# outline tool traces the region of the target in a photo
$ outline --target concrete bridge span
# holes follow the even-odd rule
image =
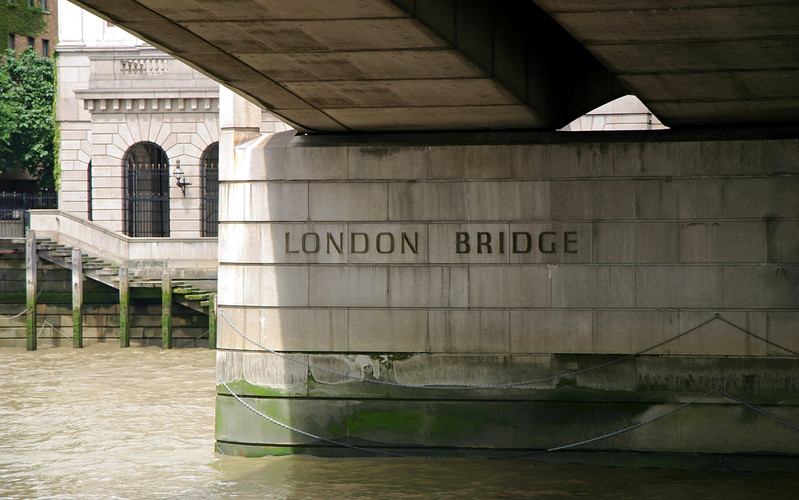
[[[217,439],[220,452],[249,455],[293,453],[341,454],[378,453],[504,456],[575,447],[586,460],[654,464],[652,452],[703,468],[721,457],[734,468],[797,467],[799,404],[799,154],[796,71],[799,7],[790,2],[565,2],[395,1],[274,2],[263,0],[219,2],[141,0],[117,2],[78,1],[199,68],[293,123],[300,131],[261,136],[253,107],[222,92],[221,135]],[[551,131],[597,105],[632,90],[672,129],[655,133],[569,134]]]
[[[245,95],[301,130],[324,132],[413,130],[555,129],[626,92],[636,94],[667,126],[733,126],[796,123],[799,114],[797,62],[799,55],[799,6],[789,1],[671,1],[625,0],[596,2],[548,0],[432,0],[346,0],[285,2],[266,0],[210,2],[198,0],[161,1],[151,0],[83,0],[75,2],[122,26]]]

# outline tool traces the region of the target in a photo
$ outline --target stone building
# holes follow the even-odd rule
[[[61,148],[60,209],[96,221],[109,229],[133,236],[201,236],[202,186],[201,161],[206,158],[206,181],[213,182],[218,134],[218,84],[212,81],[118,28],[66,2],[61,9],[61,42],[57,48],[59,76],[57,118],[61,128]],[[178,161],[186,175],[185,196],[170,178],[170,167],[174,168]]]
[[[59,46],[57,118],[61,129],[60,209],[96,222],[113,231],[136,237],[193,237],[216,236],[217,200],[219,84],[110,23],[64,1],[60,9],[61,31]],[[284,125],[265,112],[263,127],[265,131],[286,129]],[[177,184],[175,170],[178,165],[183,173],[182,187]]]

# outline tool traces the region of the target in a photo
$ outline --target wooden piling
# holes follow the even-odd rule
[[[72,253],[72,305],[73,327],[73,348],[83,348],[82,314],[83,292],[83,267],[81,251],[77,248],[73,248]]]
[[[162,276],[162,348],[167,349],[172,349],[172,332],[171,328],[172,304],[172,296],[171,277],[169,273],[164,272]]]
[[[26,324],[27,344],[27,350],[32,351],[37,349],[37,334],[36,330],[37,318],[36,310],[37,304],[37,253],[35,231],[28,230],[26,236],[26,310],[27,320]]]
[[[217,295],[213,293],[209,295],[209,322],[208,326],[209,330],[209,349],[216,349],[217,337],[217,318],[216,301]]]
[[[129,294],[129,273],[127,267],[124,267],[119,270],[119,296],[120,314],[119,318],[120,332],[120,347],[130,347],[130,342],[129,306],[130,297]]]

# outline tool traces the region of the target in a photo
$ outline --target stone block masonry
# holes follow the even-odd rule
[[[632,412],[642,417],[737,377],[757,379],[763,392],[749,395],[766,405],[780,402],[768,367],[777,362],[793,367],[784,391],[791,404],[774,410],[798,417],[799,338],[789,325],[799,325],[799,253],[793,228],[799,227],[799,142],[791,131],[703,133],[661,132],[606,134],[443,134],[348,137],[278,134],[243,143],[236,150],[237,163],[221,173],[219,301],[219,370],[259,410],[273,410],[294,424],[325,437],[388,447],[450,449],[538,449],[555,445],[551,434],[532,432],[524,422],[553,427],[563,414],[543,409],[566,399],[575,418],[559,435],[564,442],[585,438],[590,429],[579,422],[606,420],[608,432],[636,421],[629,413],[613,413],[628,402],[649,399],[648,409]],[[460,409],[442,391],[375,386],[358,378],[429,385],[497,385],[606,362],[659,344],[687,331],[691,332],[645,353],[646,363],[672,361],[673,377],[660,372],[630,385],[629,372],[594,372],[523,390],[482,389],[458,393],[470,403]],[[310,444],[296,435],[249,424],[259,417],[230,398],[220,385],[217,434],[222,452],[264,454]],[[598,449],[676,452],[697,452],[689,440],[641,429],[638,436],[594,446]],[[799,453],[799,449],[718,436],[703,440],[699,452]],[[419,428],[392,431],[366,419],[378,413],[419,421]],[[712,368],[705,387],[684,388],[699,360]],[[722,397],[706,413],[696,412],[696,419],[728,418]],[[314,365],[309,371],[278,359],[263,346]],[[326,377],[321,366],[356,378]],[[586,402],[600,398],[601,410]],[[682,422],[692,426],[688,408]]]

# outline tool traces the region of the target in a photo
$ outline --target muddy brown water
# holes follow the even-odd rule
[[[107,499],[195,498],[199,499],[302,498],[397,498],[401,499],[518,498],[566,499],[577,498],[658,499],[685,498],[765,499],[799,498],[799,474],[692,472],[651,469],[631,469],[542,463],[531,461],[400,458],[334,459],[297,456],[250,459],[222,456],[214,453],[215,352],[202,349],[120,348],[98,344],[78,351],[70,348],[46,348],[32,353],[21,349],[0,348],[0,498]]]

